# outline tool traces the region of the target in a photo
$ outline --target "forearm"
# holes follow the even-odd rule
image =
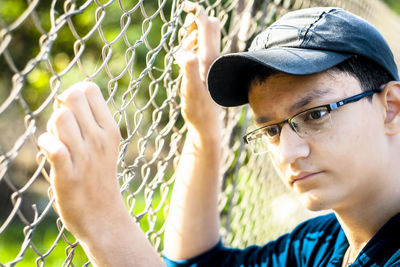
[[[172,195],[168,218],[166,224],[164,254],[171,259],[183,259],[195,256],[213,247],[219,240],[219,226],[218,197],[220,189],[219,174],[221,128],[219,120],[220,109],[211,99],[206,86],[206,75],[210,65],[219,55],[220,45],[220,25],[218,19],[209,16],[201,5],[188,5],[185,11],[194,13],[196,30],[189,30],[180,50],[174,55],[183,73],[181,88],[181,111],[188,127],[188,134],[176,173],[176,179]]]
[[[98,226],[94,226],[91,235],[86,237],[80,241],[85,251],[94,265],[95,266],[133,266],[137,267],[142,266],[164,266],[160,257],[155,251],[135,221],[131,218],[127,212],[125,212],[118,215],[105,218],[104,222],[99,224]]]
[[[165,255],[171,259],[182,259],[195,256],[207,250],[215,245],[219,240],[219,226],[218,197],[220,189],[219,176],[220,142],[220,137],[218,133],[213,135],[207,134],[200,135],[193,131],[189,131],[185,145],[179,163],[176,175],[176,179],[171,200],[171,204],[167,221],[165,235]]]

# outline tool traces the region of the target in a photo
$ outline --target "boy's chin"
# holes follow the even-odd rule
[[[313,194],[309,193],[305,193],[298,196],[299,199],[303,206],[307,209],[311,211],[321,211],[331,209],[331,207],[322,199]]]

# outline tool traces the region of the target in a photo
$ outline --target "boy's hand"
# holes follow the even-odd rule
[[[219,135],[220,128],[219,121],[219,108],[211,98],[206,86],[206,79],[209,68],[211,64],[220,54],[220,25],[218,19],[213,17],[208,17],[202,6],[190,3],[189,7],[186,3],[185,11],[195,13],[195,19],[196,27],[189,27],[192,31],[188,33],[182,44],[181,49],[174,55],[183,72],[183,76],[181,88],[182,104],[182,112],[190,131],[194,131],[202,137],[211,137]]]
[[[52,192],[55,197],[56,208],[66,227],[79,239],[91,238],[102,229],[106,229],[113,219],[121,219],[122,214],[127,214],[119,189],[119,185],[116,181],[118,149],[121,138],[119,129],[111,115],[99,89],[96,84],[89,82],[81,82],[72,86],[58,97],[54,106],[54,111],[47,124],[47,132],[41,135],[38,140],[38,145],[44,152],[52,166],[50,175]]]

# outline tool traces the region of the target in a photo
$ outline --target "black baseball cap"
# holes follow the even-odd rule
[[[399,80],[398,70],[393,55],[389,46],[377,29],[363,19],[342,9],[334,7],[319,7],[298,10],[288,13],[256,36],[251,45],[248,52],[242,52],[223,55],[214,61],[210,68],[207,79],[208,87],[212,98],[220,105],[228,107],[237,106],[248,103],[247,89],[248,85],[248,70],[258,63],[278,71],[294,75],[304,75],[317,73],[328,69],[356,55],[368,58],[377,63],[389,72],[394,80]]]

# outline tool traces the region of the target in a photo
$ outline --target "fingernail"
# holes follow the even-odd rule
[[[185,1],[183,4],[183,10],[188,13],[193,13],[195,12],[197,8],[197,4],[189,1]]]
[[[54,97],[54,107],[56,108],[60,108],[64,105],[65,105],[64,101],[62,101],[60,97],[57,95]]]
[[[60,149],[60,141],[58,141],[58,139],[49,133],[47,132],[46,132],[42,134],[38,137],[37,144],[43,153],[47,156],[50,154],[54,154],[56,152]]]
[[[183,39],[187,34],[187,32],[185,28],[180,28],[178,32],[178,35],[180,39]]]
[[[55,99],[55,108],[60,108],[63,103],[63,102],[56,94]]]

